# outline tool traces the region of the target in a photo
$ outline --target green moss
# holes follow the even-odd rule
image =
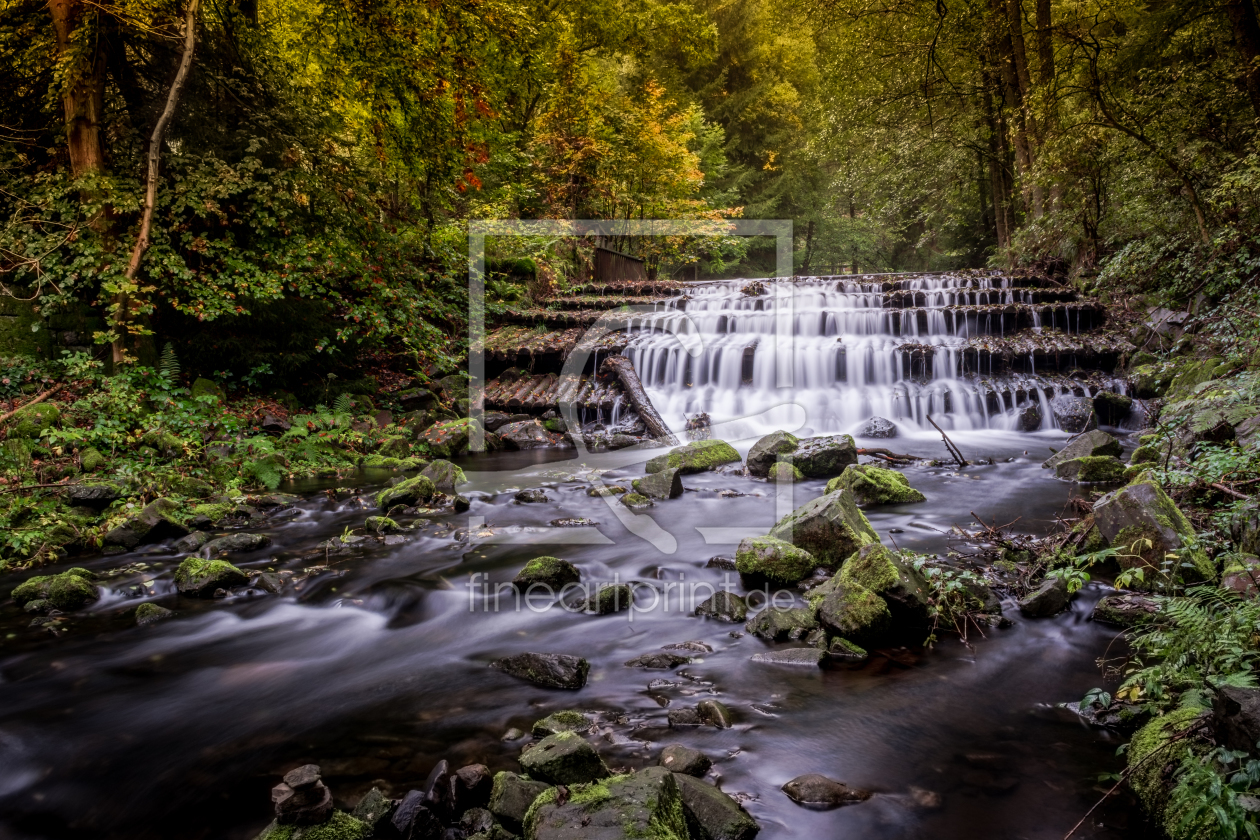
[[[281,825],[273,820],[254,840],[293,840],[294,835],[298,828],[292,825]]]
[[[89,447],[80,452],[80,463],[83,470],[87,472],[94,472],[105,466],[106,460],[104,456],[95,448]]]
[[[381,534],[399,530],[399,526],[393,519],[383,516],[372,516],[365,519],[365,530],[375,533]]]
[[[181,594],[202,596],[212,594],[215,589],[243,585],[249,581],[248,575],[227,561],[219,559],[207,559],[191,555],[181,563],[174,575],[174,581]]]
[[[59,421],[61,414],[59,408],[54,404],[45,402],[20,408],[9,421],[8,435],[13,438],[37,438]]]
[[[1081,482],[1107,482],[1114,483],[1122,481],[1125,473],[1125,467],[1119,459],[1109,456],[1087,456],[1060,462],[1056,466],[1056,475],[1062,478],[1066,478]]]
[[[1161,459],[1161,454],[1159,450],[1156,446],[1143,444],[1133,451],[1130,457],[1130,464],[1134,465],[1159,463]]]
[[[378,448],[377,454],[384,457],[398,459],[404,458],[409,456],[411,452],[412,446],[411,442],[401,435],[394,435],[386,438]]]
[[[227,502],[219,502],[217,503],[210,503],[198,504],[192,508],[192,512],[193,516],[203,516],[211,522],[216,523],[232,514],[236,507],[235,503]]]
[[[741,574],[758,575],[785,583],[795,583],[809,576],[818,564],[812,554],[788,542],[769,536],[746,538],[739,544],[736,554],[736,568]]]
[[[79,568],[73,568],[56,575],[32,577],[13,590],[12,597],[19,606],[24,606],[31,601],[46,600],[49,606],[64,611],[73,611],[97,600],[99,596],[97,587],[91,582],[94,576],[89,571]]]
[[[644,508],[653,506],[653,502],[647,497],[638,493],[629,493],[621,497],[621,501],[626,507],[633,508]]]
[[[580,574],[574,566],[567,561],[551,556],[542,556],[530,560],[515,578],[518,584],[527,585],[534,583],[544,583],[554,588],[562,587],[566,584],[580,580]]]
[[[811,603],[817,602],[819,619],[839,635],[860,642],[874,640],[886,632],[891,623],[891,613],[885,600],[868,588],[854,581],[837,581],[821,599],[812,596]]]
[[[366,840],[372,833],[372,828],[366,823],[344,812],[334,811],[331,817],[327,822],[315,826],[303,827],[293,840]]]
[[[870,505],[923,502],[927,499],[921,492],[911,487],[906,477],[899,472],[871,465],[854,465],[846,466],[841,475],[829,481],[824,492],[830,493],[842,488],[850,489],[859,505]]]
[[[645,472],[653,473],[672,468],[678,469],[684,474],[696,473],[741,460],[737,451],[725,441],[717,440],[704,440],[693,442],[681,447],[675,448],[668,453],[651,459],[646,465]]]
[[[394,457],[389,457],[378,454],[373,454],[365,457],[359,466],[366,468],[389,469],[397,469],[403,466],[405,460]]]
[[[1185,757],[1205,751],[1199,743],[1187,737],[1169,745],[1172,738],[1189,728],[1204,710],[1192,707],[1177,710],[1151,721],[1136,732],[1128,747],[1129,785],[1155,823],[1162,824],[1171,840],[1191,840],[1197,837],[1197,832],[1180,827],[1184,813],[1167,808],[1172,784],[1167,768],[1177,768]],[[1151,756],[1158,749],[1161,755]]]
[[[573,710],[560,710],[534,723],[531,730],[534,737],[543,738],[561,732],[575,732],[587,730],[593,722],[580,712]]]
[[[225,393],[222,387],[213,381],[205,378],[198,378],[193,383],[190,390],[190,394],[194,400],[203,397],[215,397],[219,403],[223,403],[226,399]]]
[[[881,546],[876,551],[872,545],[872,549],[857,552],[845,562],[837,576],[838,581],[842,583],[855,582],[877,594],[895,588],[900,582],[898,570],[893,562],[889,551]]]
[[[437,492],[431,480],[425,476],[421,475],[406,480],[392,487],[386,488],[378,493],[376,497],[376,504],[382,509],[387,510],[397,504],[413,506],[421,502],[429,502]]]
[[[138,606],[135,611],[135,619],[138,624],[147,624],[167,618],[173,615],[172,611],[153,603],[146,602]]]
[[[803,480],[804,476],[799,469],[795,465],[785,462],[780,461],[773,464],[770,468],[767,476],[770,481],[779,482],[795,482]]]

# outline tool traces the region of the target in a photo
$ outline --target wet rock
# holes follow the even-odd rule
[[[476,426],[476,421],[467,417],[435,423],[425,430],[421,436],[421,441],[428,445],[430,453],[437,458],[448,458],[468,452],[472,433]]]
[[[1055,615],[1067,609],[1070,602],[1070,598],[1066,581],[1057,577],[1046,578],[1037,589],[1019,601],[1019,607],[1022,614],[1028,617],[1047,617]]]
[[[395,397],[405,411],[413,412],[435,408],[437,404],[437,398],[430,390],[423,388],[412,388],[396,392]]]
[[[544,738],[562,732],[586,732],[593,724],[592,719],[581,713],[574,710],[561,710],[541,719],[533,724],[532,733],[535,737]]]
[[[439,459],[432,462],[419,473],[430,480],[437,491],[453,494],[458,486],[467,483],[466,475],[461,468],[446,460]]]
[[[558,445],[561,441],[558,437],[549,432],[536,420],[531,420],[513,422],[502,426],[497,433],[503,441],[506,448],[512,450],[525,450],[548,447]]]
[[[521,777],[515,773],[503,771],[495,774],[491,796],[487,808],[509,828],[519,829],[526,814],[536,799],[545,792],[551,789],[551,786],[543,782]]]
[[[619,840],[623,838],[685,838],[690,837],[679,788],[673,773],[660,767],[649,767],[637,772],[570,789],[567,796],[560,796],[557,788],[544,793],[530,814],[523,832],[524,840]]]
[[[71,485],[60,491],[67,504],[71,506],[78,506],[87,507],[97,511],[103,510],[123,495],[121,489],[115,485],[111,484],[97,483],[99,484],[79,484]]]
[[[216,590],[242,586],[249,582],[249,576],[227,561],[216,559],[207,559],[200,557],[189,557],[182,562],[174,574],[174,581],[180,594],[192,597],[212,597]]]
[[[440,820],[427,803],[425,793],[418,790],[410,790],[398,805],[390,821],[394,830],[402,840],[440,840],[445,832]]]
[[[1130,627],[1142,624],[1159,613],[1159,603],[1147,596],[1132,594],[1111,594],[1104,597],[1097,602],[1091,615],[1092,620],[1120,627]]]
[[[211,539],[211,535],[203,531],[194,531],[176,542],[174,548],[181,553],[193,553],[198,551]]]
[[[1094,413],[1092,401],[1087,398],[1064,394],[1060,394],[1050,401],[1051,411],[1060,429],[1073,434],[1096,428],[1097,424],[1097,419]]]
[[[454,789],[453,782],[454,778],[447,761],[443,759],[438,762],[430,772],[421,790],[423,794],[423,804],[442,822],[448,822],[454,815]]]
[[[810,552],[788,542],[771,536],[764,536],[743,539],[737,548],[735,565],[740,574],[760,576],[783,583],[795,583],[811,575],[818,563]]]
[[[826,585],[818,588],[824,592],[811,593],[810,600],[816,606],[819,621],[832,632],[860,644],[876,641],[884,636],[891,628],[892,616],[886,601],[874,592],[855,581],[834,579]]]
[[[263,534],[241,533],[235,533],[211,540],[205,544],[203,553],[209,556],[228,553],[244,553],[259,550],[271,544],[271,538]]]
[[[366,518],[364,526],[365,531],[381,535],[394,532],[400,530],[398,525],[392,518],[381,516],[371,516]]]
[[[698,605],[695,612],[697,616],[719,619],[731,622],[742,622],[746,620],[748,610],[746,602],[741,596],[727,591],[720,591]]]
[[[395,802],[377,787],[373,787],[359,802],[351,813],[354,817],[368,826],[371,830],[372,835],[381,835],[386,825],[390,823],[396,810]]]
[[[459,821],[459,828],[467,835],[474,836],[492,831],[496,826],[493,813],[484,808],[471,808],[464,812]]]
[[[1107,391],[1103,391],[1095,395],[1092,401],[1092,406],[1100,423],[1110,426],[1117,426],[1128,417],[1132,409],[1133,401],[1131,397]]]
[[[1215,568],[1202,548],[1198,548],[1194,529],[1175,504],[1153,480],[1140,478],[1134,482],[1102,497],[1094,506],[1094,519],[1099,531],[1109,544],[1123,550],[1116,558],[1122,568],[1145,567],[1144,587],[1149,587],[1158,582],[1167,554],[1175,554],[1180,560],[1174,564],[1173,574],[1178,574],[1187,582],[1208,580],[1215,576]]]
[[[898,471],[870,465],[859,465],[855,464],[845,468],[842,474],[827,483],[824,493],[830,493],[845,487],[851,491],[858,506],[923,502],[927,499],[921,492],[911,487],[907,478]]]
[[[610,450],[616,451],[634,446],[641,442],[639,439],[623,434],[613,434],[607,438],[604,442],[605,447]]]
[[[677,728],[702,725],[698,713],[694,707],[682,707],[668,710],[667,715],[667,720],[671,728]]]
[[[469,510],[471,506],[470,500],[466,497],[462,495],[457,494],[453,496],[452,505],[454,512],[459,513],[465,512]]]
[[[664,500],[678,498],[683,494],[684,490],[681,478],[682,473],[679,469],[669,468],[652,473],[640,479],[635,479],[632,483],[634,490],[638,493],[653,499]]]
[[[680,745],[675,744],[664,747],[658,764],[663,767],[675,773],[702,778],[707,772],[712,764],[711,760],[700,751]]]
[[[98,588],[92,581],[94,576],[87,569],[73,568],[55,575],[37,576],[30,578],[13,590],[12,598],[19,606],[24,607],[34,602],[44,601],[44,609],[55,609],[64,612],[76,611],[98,600],[100,596]]]
[[[577,568],[567,561],[552,556],[542,556],[529,561],[513,580],[514,586],[523,591],[536,584],[548,586],[557,592],[568,584],[579,582],[581,577]]]
[[[534,488],[520,491],[515,494],[513,498],[518,503],[544,503],[550,501],[543,489]]]
[[[768,291],[766,284],[758,280],[754,280],[742,286],[740,290],[743,295],[755,297],[767,295]]]
[[[507,414],[503,412],[491,411],[483,412],[482,421],[486,431],[497,432],[504,426],[510,423],[528,421],[532,419],[528,414]]]
[[[1095,429],[1079,436],[1072,440],[1043,463],[1043,468],[1055,468],[1061,463],[1078,458],[1110,456],[1118,458],[1122,453],[1122,447],[1118,440],[1105,432]]]
[[[691,474],[714,469],[729,463],[735,463],[741,460],[737,451],[725,441],[712,439],[695,441],[673,449],[663,455],[657,456],[648,461],[645,471],[650,474],[676,468],[680,474]]]
[[[1222,588],[1231,590],[1248,599],[1255,599],[1260,596],[1260,558],[1253,555],[1239,555],[1223,572],[1221,584]]]
[[[1030,403],[1017,411],[1017,419],[1018,427],[1021,431],[1030,432],[1036,431],[1040,429],[1043,418],[1041,407],[1038,403]]]
[[[689,825],[696,840],[751,840],[758,834],[759,826],[736,801],[714,786],[686,774],[675,772],[675,781],[678,786]]]
[[[796,448],[792,452],[781,454],[778,460],[793,464],[806,478],[828,478],[841,474],[846,467],[857,462],[857,447],[852,437],[848,435],[833,435],[801,439]]]
[[[399,505],[413,507],[427,503],[438,493],[432,482],[426,476],[420,475],[403,481],[398,484],[380,491],[375,498],[376,503],[379,508],[387,512],[392,508]]]
[[[780,788],[797,804],[817,808],[834,808],[863,802],[870,798],[870,793],[859,789],[851,788],[843,783],[818,774],[807,774],[796,777]]]
[[[778,460],[780,455],[792,452],[799,446],[799,439],[784,431],[776,431],[759,439],[750,450],[747,458],[746,465],[747,470],[750,475],[761,477],[767,476],[771,468]]]
[[[764,652],[753,655],[751,661],[762,663],[796,666],[818,667],[826,656],[826,652],[814,647],[804,647]]]
[[[500,739],[503,742],[512,742],[526,737],[526,733],[514,727],[507,730]]]
[[[137,626],[146,626],[173,617],[175,613],[171,610],[152,603],[144,603],[137,607],[135,614],[135,618]]]
[[[881,417],[872,417],[859,433],[860,437],[868,438],[885,439],[895,438],[897,435],[897,426],[890,421]]]
[[[602,584],[595,593],[588,598],[584,606],[584,612],[600,615],[607,615],[626,610],[633,604],[633,589],[627,584]]]
[[[1213,712],[1217,742],[1229,749],[1254,755],[1260,740],[1260,688],[1226,687],[1218,689],[1213,705]]]
[[[715,650],[712,646],[704,642],[696,640],[691,640],[683,642],[664,645],[662,649],[669,650],[684,650],[699,653],[711,653]]]
[[[791,464],[786,462],[777,462],[770,467],[767,477],[770,482],[786,484],[802,481],[805,477],[798,468]]]
[[[623,505],[631,510],[642,510],[655,506],[651,499],[639,493],[629,493],[624,496],[622,496],[620,500]]]
[[[638,656],[623,663],[627,667],[635,667],[653,670],[669,670],[690,662],[689,658],[665,652],[653,652]]]
[[[530,653],[518,654],[500,659],[492,663],[491,667],[513,676],[543,687],[573,690],[581,689],[586,683],[590,668],[589,662],[582,658],[566,654],[544,653]]]
[[[548,524],[553,527],[565,528],[566,527],[588,527],[598,525],[597,521],[587,518],[573,517],[550,520]]]
[[[333,801],[331,792],[320,780],[320,768],[313,764],[307,764],[290,771],[284,775],[283,782],[272,789],[272,798],[277,822],[282,825],[315,825],[327,822],[333,812]]]
[[[836,577],[839,583],[857,583],[884,599],[887,604],[894,623],[901,627],[926,623],[930,615],[929,586],[926,577],[898,554],[877,543],[872,543],[862,547],[854,556],[848,559]]]
[[[842,488],[812,500],[783,518],[772,529],[769,536],[788,542],[809,552],[819,565],[834,569],[865,544],[879,542],[878,536],[858,507],[851,491]]]
[[[1055,468],[1057,477],[1078,482],[1091,483],[1114,483],[1122,481],[1125,473],[1125,465],[1117,458],[1109,456],[1085,457],[1059,462]]]
[[[103,541],[108,545],[117,545],[129,550],[143,544],[149,544],[172,538],[178,538],[187,535],[190,531],[178,520],[179,506],[169,499],[159,498],[149,504],[137,513],[130,516],[106,534]]]
[[[745,628],[748,632],[760,638],[774,642],[799,640],[803,638],[812,630],[818,627],[818,621],[815,610],[811,608],[784,608],[766,607],[746,623]]]
[[[730,558],[720,556],[716,556],[709,559],[705,564],[705,568],[714,568],[732,571],[736,569],[735,561]]]
[[[519,760],[522,768],[529,776],[556,784],[572,785],[594,781],[608,776],[609,772],[591,745],[581,736],[573,732],[560,732],[545,738],[522,754]]]
[[[830,659],[842,662],[857,663],[866,661],[870,656],[865,649],[850,641],[841,637],[830,638],[825,652]]]

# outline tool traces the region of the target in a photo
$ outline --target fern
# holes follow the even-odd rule
[[[334,401],[332,413],[339,416],[352,414],[353,408],[353,402],[350,396],[345,393],[341,393]]]
[[[269,459],[254,461],[243,463],[243,469],[269,490],[275,490],[280,484],[284,475],[277,463]]]
[[[172,344],[168,341],[163,348],[159,363],[159,372],[161,376],[172,382],[174,382],[179,376],[181,371],[179,362]]]

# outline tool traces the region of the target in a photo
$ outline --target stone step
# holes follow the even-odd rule
[[[540,330],[518,325],[507,325],[490,332],[485,338],[484,351],[487,360],[525,365],[533,364],[535,360],[541,361],[558,371],[562,363],[587,333],[585,328],[578,327],[556,330]],[[619,352],[626,346],[627,336],[621,332],[613,332],[592,343],[591,348],[602,355]]]
[[[615,377],[586,375],[566,378],[553,374],[527,374],[512,368],[487,383],[483,405],[488,410],[539,412],[558,407],[561,397],[581,408],[610,410],[623,392]]]

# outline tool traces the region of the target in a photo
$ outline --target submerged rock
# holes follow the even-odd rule
[[[676,773],[702,778],[707,772],[712,764],[711,760],[701,752],[682,745],[675,744],[665,747],[659,761],[659,765]]]
[[[870,465],[854,465],[847,466],[842,474],[828,482],[824,493],[830,493],[845,487],[850,490],[859,506],[922,502],[927,498],[919,491],[911,487],[907,478],[898,471]]]
[[[633,589],[627,584],[603,584],[585,601],[584,612],[600,615],[608,615],[629,609],[633,603]]]
[[[726,591],[720,591],[698,605],[695,612],[697,616],[719,619],[732,622],[742,622],[746,620],[748,610],[746,601],[739,595]]]
[[[841,563],[864,545],[880,541],[878,536],[858,507],[852,491],[842,488],[810,501],[779,521],[770,532],[770,536],[790,543],[809,552],[821,566],[833,569],[838,568]]]
[[[804,774],[793,779],[782,786],[782,790],[797,804],[818,808],[834,808],[863,802],[871,797],[869,792],[849,787],[843,783],[818,774]]]
[[[564,731],[544,738],[521,755],[520,760],[521,767],[529,776],[553,783],[566,785],[586,783],[607,777],[609,772],[597,753],[583,737],[571,731]]]
[[[852,437],[848,435],[832,435],[802,439],[794,450],[780,455],[778,460],[793,464],[806,478],[827,478],[838,475],[848,466],[857,463],[857,447]]]
[[[799,444],[799,439],[784,431],[776,431],[759,439],[750,450],[746,462],[747,472],[751,475],[759,477],[767,476],[772,466],[777,462],[780,455],[793,452]]]
[[[593,724],[592,720],[584,714],[574,710],[561,710],[535,722],[532,727],[532,733],[535,737],[544,738],[562,732],[580,732],[588,730]]]
[[[826,652],[815,647],[803,647],[757,653],[751,657],[751,661],[755,662],[794,666],[803,666],[818,667],[826,657]]]
[[[639,493],[629,493],[621,497],[620,501],[626,507],[632,510],[639,510],[649,508],[655,506],[651,499]]]
[[[649,767],[636,772],[568,789],[568,795],[562,798],[554,787],[540,795],[525,820],[523,835],[526,840],[618,840],[622,838],[689,838],[689,832],[679,786],[673,773],[661,767]]]
[[[701,723],[723,729],[733,727],[733,717],[728,707],[719,701],[712,699],[707,699],[699,702],[696,707],[696,711]]]
[[[516,493],[513,498],[518,503],[544,503],[550,501],[543,489],[535,488],[522,490]]]
[[[647,475],[643,478],[633,480],[632,485],[636,492],[653,499],[664,500],[678,498],[683,494],[684,490],[681,478],[682,470],[674,468],[667,468]]]
[[[92,582],[94,575],[86,569],[74,568],[55,575],[37,576],[30,578],[13,590],[12,597],[19,607],[24,607],[35,602],[41,602],[42,609],[55,609],[65,612],[76,611],[98,600],[100,596],[98,587]]]
[[[897,437],[897,428],[895,424],[885,418],[879,417],[872,417],[859,433],[859,437],[881,439],[890,439]]]
[[[1067,609],[1070,603],[1070,597],[1066,581],[1058,577],[1048,577],[1038,588],[1019,601],[1019,607],[1022,614],[1029,617],[1047,617],[1055,615]]]
[[[1059,451],[1043,462],[1043,468],[1055,468],[1061,463],[1078,458],[1107,456],[1118,457],[1122,454],[1122,447],[1118,440],[1105,432],[1098,430],[1092,430],[1075,438],[1068,443]]]
[[[1151,587],[1163,576],[1167,555],[1174,554],[1179,559],[1171,563],[1171,573],[1189,582],[1208,580],[1215,576],[1214,566],[1198,543],[1194,529],[1176,505],[1153,480],[1140,478],[1136,481],[1101,498],[1093,507],[1094,520],[1100,532],[1110,545],[1121,550],[1116,558],[1122,568],[1144,567],[1145,581],[1134,586]]]
[[[772,536],[764,536],[743,539],[737,548],[735,565],[740,574],[760,576],[783,583],[795,583],[811,575],[818,563],[809,552],[790,543]]]
[[[625,662],[624,666],[656,670],[669,670],[690,662],[690,658],[662,651],[641,655]]]
[[[524,590],[535,584],[545,585],[557,591],[568,584],[579,582],[581,576],[577,568],[567,561],[551,556],[542,556],[529,561],[513,580],[514,585],[519,589]]]
[[[648,461],[645,471],[650,474],[669,469],[676,469],[682,474],[690,474],[715,469],[726,464],[741,461],[738,452],[723,440],[711,439],[695,441],[673,449],[663,455],[657,456]]]
[[[518,678],[523,679],[543,687],[573,690],[581,689],[586,683],[590,668],[589,661],[576,656],[563,654],[529,652],[502,658],[491,663],[491,667]]]
[[[180,594],[193,597],[210,597],[219,589],[226,589],[247,584],[249,580],[248,575],[227,561],[216,559],[207,559],[200,557],[189,557],[182,562],[175,572],[174,581]]]

